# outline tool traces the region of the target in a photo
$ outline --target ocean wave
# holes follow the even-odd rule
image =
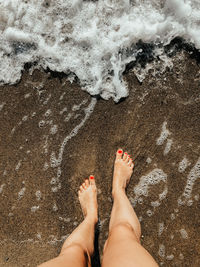
[[[113,98],[117,102],[120,98],[128,96],[128,89],[123,77],[123,73],[127,65],[131,62],[136,62],[138,58],[145,55],[152,58],[158,58],[167,65],[168,61],[164,47],[168,45],[174,38],[179,37],[192,44],[198,49],[200,48],[200,2],[196,0],[169,0],[165,1],[145,0],[102,0],[96,1],[70,0],[47,0],[43,1],[31,0],[0,0],[0,84],[15,83],[20,80],[22,71],[26,63],[34,63],[32,68],[48,68],[53,71],[62,72],[78,78],[82,89],[93,95],[100,95],[105,99]],[[139,80],[144,80],[145,73],[138,75]]]

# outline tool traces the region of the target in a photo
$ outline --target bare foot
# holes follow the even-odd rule
[[[132,174],[134,165],[132,160],[129,155],[125,151],[124,155],[122,149],[118,149],[117,153],[116,154],[116,159],[114,164],[114,168],[112,193],[113,195],[120,190],[125,190],[126,187],[129,181]]]
[[[96,223],[98,220],[98,213],[97,208],[98,210],[97,199],[97,193],[95,181],[94,176],[91,175],[88,180],[87,178],[84,183],[80,186],[80,189],[78,193],[79,199],[83,213],[84,217],[86,218],[90,218],[90,220],[94,220]]]

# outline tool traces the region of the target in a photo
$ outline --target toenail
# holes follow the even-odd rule
[[[123,150],[118,150],[118,154],[119,152],[121,155],[122,151]]]
[[[124,154],[127,155],[126,151]]]
[[[94,176],[90,176],[90,179],[94,179]]]

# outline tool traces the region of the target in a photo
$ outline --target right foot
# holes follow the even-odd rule
[[[80,189],[78,193],[79,199],[83,213],[83,214],[85,218],[87,217],[89,218],[96,223],[97,223],[98,219],[98,213],[97,208],[98,210],[97,199],[97,193],[95,181],[94,176],[91,175],[88,180],[87,178],[84,183],[80,186]]]
[[[120,190],[124,190],[125,192],[125,189],[129,181],[132,174],[134,165],[131,158],[130,157],[125,151],[124,155],[122,149],[118,149],[117,153],[116,154],[116,159],[114,165],[113,183],[112,192],[113,195]]]

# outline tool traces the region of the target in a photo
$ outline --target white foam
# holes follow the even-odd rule
[[[57,125],[53,125],[50,129],[50,134],[54,135],[55,134],[56,134],[58,130],[58,126]]]
[[[59,220],[62,221],[69,223],[71,220],[71,218],[67,218],[59,217]]]
[[[152,210],[147,210],[147,212],[146,212],[149,217],[151,217],[153,214]]]
[[[57,205],[55,204],[57,203],[54,203],[52,209],[54,210],[52,211],[57,211],[58,209]]]
[[[164,223],[162,222],[158,224],[158,236],[161,236],[162,232],[163,234],[164,227]]]
[[[4,186],[5,188],[5,184],[2,184],[0,187],[0,195],[3,191]]]
[[[152,161],[152,160],[149,156],[146,160],[146,161],[149,165]]]
[[[4,101],[1,105],[0,103],[0,110],[1,112],[3,108],[6,103]]]
[[[54,167],[59,167],[61,164],[65,147],[68,141],[72,138],[77,135],[80,129],[81,128],[82,128],[85,123],[90,116],[93,111],[97,101],[95,98],[92,98],[91,101],[87,107],[83,109],[83,110],[85,114],[84,118],[81,121],[78,125],[76,125],[74,129],[70,132],[70,134],[65,137],[60,147],[59,151],[58,158],[56,158],[55,152],[52,152],[50,157],[50,161],[51,167],[56,168]]]
[[[174,255],[172,254],[166,256],[166,260],[169,260],[170,261],[174,259]]]
[[[25,100],[26,99],[30,97],[31,95],[31,93],[28,93],[24,95]]]
[[[175,218],[175,214],[173,213],[172,212],[170,216],[171,220],[174,220]]]
[[[31,208],[31,212],[36,212],[39,208],[41,206],[32,206]]]
[[[49,117],[50,116],[52,112],[51,113],[51,109],[49,109],[45,112],[44,116],[46,117]]]
[[[38,61],[39,66],[53,70],[67,73],[72,72],[79,78],[82,88],[93,95],[99,94],[106,99],[110,97],[118,101],[120,97],[128,96],[128,90],[122,76],[126,64],[135,60],[137,55],[141,52],[141,47],[137,48],[135,44],[140,40],[147,43],[166,45],[175,37],[180,36],[200,49],[200,29],[199,25],[200,9],[200,3],[196,0],[170,0],[166,1],[148,0],[144,1],[134,0],[110,0],[88,1],[78,0],[74,1],[68,0],[45,1],[0,0],[0,58],[1,62],[0,71],[0,82],[5,83],[13,83],[20,79],[24,63]],[[162,52],[158,57],[164,61]]]
[[[182,195],[178,200],[178,204],[180,205],[187,204],[190,206],[193,203],[191,197],[192,197],[192,193],[193,187],[196,181],[196,180],[200,178],[200,158],[199,158],[194,166],[189,173],[187,177],[187,180],[186,185],[184,189],[184,191]]]
[[[182,161],[179,163],[178,170],[180,173],[183,173],[188,166],[189,165],[189,161],[188,160],[185,156]]]
[[[163,154],[166,155],[170,152],[173,141],[172,139],[167,139],[167,141]]]
[[[36,200],[39,201],[41,200],[41,195],[42,195],[40,190],[39,190],[35,192]]]
[[[42,120],[38,122],[40,123],[38,124],[40,128],[44,127],[45,123],[45,122],[46,121]]]
[[[46,171],[49,167],[48,163],[46,162],[45,161],[43,168],[44,171]]]
[[[184,239],[188,239],[188,234],[186,230],[182,228],[182,229],[179,230],[180,233],[182,238]]]
[[[148,196],[148,190],[150,185],[154,185],[160,183],[162,180],[165,184],[167,180],[167,174],[165,173],[160,169],[158,169],[156,168],[148,174],[144,176],[141,177],[139,182],[134,188],[134,192],[136,196],[135,198],[137,199],[141,196]]]
[[[166,128],[167,122],[165,121],[162,126],[162,130],[160,136],[157,140],[157,142],[156,140],[157,145],[164,145],[162,144],[166,141],[164,140],[167,140],[168,136],[171,134],[169,130]]]
[[[22,159],[21,161],[20,159],[15,168],[16,171],[18,171],[21,166]]]
[[[18,199],[21,199],[23,197],[26,190],[26,188],[24,186],[18,193]]]
[[[24,115],[26,116],[23,116],[22,121],[27,121],[28,119],[28,115]]]
[[[163,258],[165,257],[165,248],[164,244],[160,244],[159,247],[158,255]]]
[[[60,111],[60,115],[61,115],[65,112],[67,112],[67,107],[65,107]]]
[[[41,233],[37,233],[36,236],[40,241],[42,238]]]

